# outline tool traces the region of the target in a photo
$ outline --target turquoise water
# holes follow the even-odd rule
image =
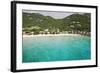
[[[69,61],[76,60],[84,60],[91,59],[91,47],[90,42],[91,44],[90,37],[86,36],[42,36],[40,37],[23,37],[23,44],[22,55],[22,59],[23,63],[36,62],[42,62],[57,61],[67,61],[71,60]]]

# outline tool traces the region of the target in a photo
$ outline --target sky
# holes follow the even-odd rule
[[[28,13],[39,13],[45,16],[50,16],[56,19],[61,19],[73,14],[75,13],[72,12],[59,12],[55,11],[57,12],[53,11],[43,11],[37,10],[39,11],[33,10],[23,10],[23,12]]]

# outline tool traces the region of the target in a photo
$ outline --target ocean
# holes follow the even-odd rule
[[[82,60],[86,60],[91,59],[91,40],[90,36],[74,36],[70,35],[72,36],[46,36],[30,37],[23,37],[23,41],[22,45],[23,43],[22,52],[22,62],[24,63],[39,62],[45,62],[60,61],[69,61]]]

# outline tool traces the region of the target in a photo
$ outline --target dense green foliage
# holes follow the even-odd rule
[[[91,18],[90,20],[91,16],[90,13],[86,13],[82,14],[76,13],[66,17],[62,19],[56,19],[50,16],[45,16],[41,14],[37,13],[27,13],[23,12],[23,25],[24,31],[32,31],[36,32],[43,31],[47,29],[49,30],[47,31],[54,32],[52,31],[57,32],[58,28],[60,32],[67,31],[81,31],[90,32],[91,26],[90,27],[91,22],[90,24],[91,20],[90,22]]]

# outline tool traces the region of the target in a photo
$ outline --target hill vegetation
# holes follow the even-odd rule
[[[45,16],[41,14],[37,13],[26,13],[24,11],[22,16],[23,18],[23,34],[29,34],[27,35],[31,34],[35,34],[33,35],[40,34],[58,34],[62,33],[67,34],[65,33],[69,34],[67,33],[79,34],[86,35],[90,35],[91,25],[91,20],[90,22],[91,15],[88,13],[81,14],[77,13],[71,15],[61,19],[56,19],[50,16]]]

